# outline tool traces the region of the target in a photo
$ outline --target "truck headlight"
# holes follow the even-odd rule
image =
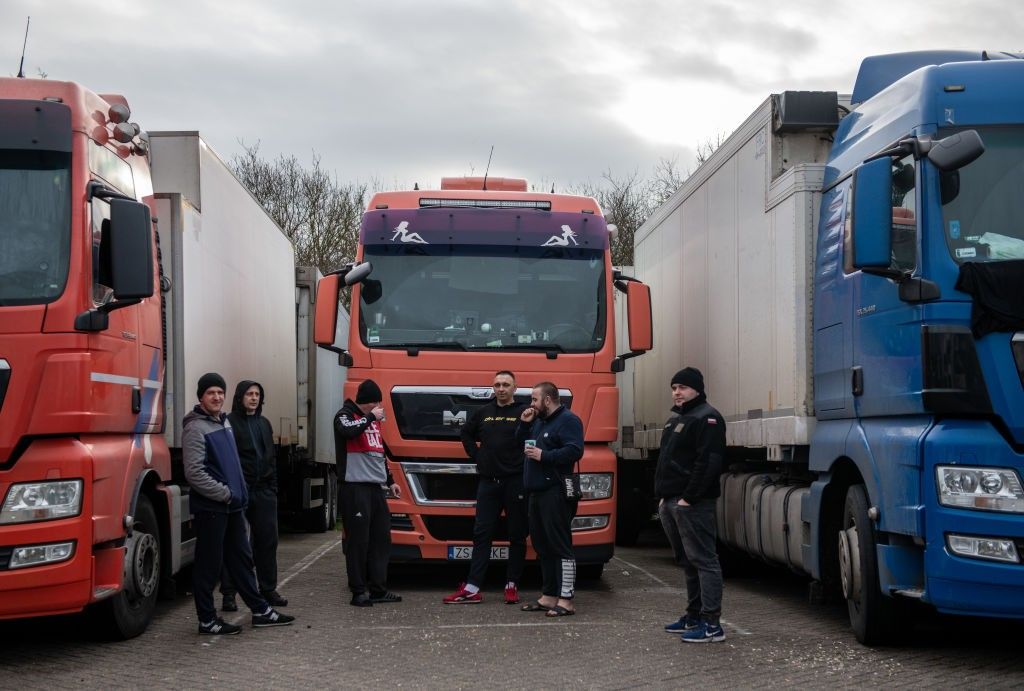
[[[13,548],[9,564],[10,569],[23,568],[61,562],[70,559],[74,553],[74,541],[67,542]]]
[[[1024,490],[1015,470],[1003,468],[969,467],[961,466],[936,466],[936,476],[940,504],[965,508],[1017,513],[1024,513]]]
[[[75,516],[79,514],[81,508],[83,480],[69,480],[13,484],[9,489],[0,511],[0,524],[9,524],[51,520]]]
[[[613,477],[611,473],[580,473],[581,500],[602,499],[606,499],[611,496],[612,488],[612,479]]]
[[[1014,563],[1019,563],[1019,557],[1013,539],[987,538],[950,534],[947,537],[947,544],[951,552],[960,556]]]
[[[596,516],[578,516],[573,518],[571,524],[571,530],[575,531],[594,530],[604,528],[609,524],[609,515],[598,515]]]

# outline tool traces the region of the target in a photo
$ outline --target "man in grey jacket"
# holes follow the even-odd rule
[[[241,628],[217,617],[213,594],[223,566],[227,569],[245,603],[251,609],[253,628],[289,625],[295,618],[275,611],[258,591],[244,510],[249,499],[234,437],[223,408],[226,382],[218,373],[208,373],[199,378],[197,390],[199,402],[183,420],[183,456],[185,475],[190,487],[190,507],[196,531],[195,562],[193,568],[193,592],[199,622],[198,633],[204,635],[228,635],[240,633]]]

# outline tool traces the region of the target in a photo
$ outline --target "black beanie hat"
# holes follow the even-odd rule
[[[698,369],[691,367],[686,367],[675,374],[672,378],[671,385],[679,384],[690,387],[700,393],[704,393],[704,381],[702,373]]]
[[[226,383],[224,378],[220,375],[216,373],[207,373],[199,377],[197,389],[197,398],[202,398],[207,389],[214,387],[219,387],[222,389],[226,390]]]
[[[357,404],[374,403],[378,403],[382,402],[383,398],[381,390],[377,384],[371,379],[367,379],[360,383],[357,392],[355,401]]]

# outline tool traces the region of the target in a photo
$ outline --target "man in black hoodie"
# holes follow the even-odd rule
[[[255,381],[243,380],[236,386],[231,412],[228,416],[238,451],[250,501],[245,512],[250,528],[250,538],[259,589],[264,598],[274,607],[287,606],[288,601],[277,592],[277,551],[278,543],[276,450],[271,423],[262,415],[265,393],[262,385]],[[222,611],[238,611],[235,599],[236,589],[226,569],[221,577]]]
[[[455,593],[442,599],[445,604],[468,604],[482,602],[480,591],[489,564],[494,530],[502,510],[506,511],[509,546],[505,592],[505,604],[515,604],[519,602],[518,585],[525,563],[528,523],[523,478],[523,449],[515,437],[520,415],[526,406],[514,401],[516,387],[514,373],[503,369],[495,374],[493,384],[495,399],[475,411],[461,431],[461,439],[468,457],[477,464],[478,481],[473,538],[473,554],[468,578]]]
[[[655,492],[661,499],[660,508],[667,509],[668,519],[678,533],[682,549],[681,562],[685,571],[688,601],[686,612],[679,620],[665,626],[665,631],[681,634],[684,642],[716,642],[726,639],[720,623],[722,591],[722,575],[716,549],[716,500],[720,493],[720,476],[723,469],[726,443],[725,422],[719,412],[707,403],[702,373],[695,368],[687,367],[675,374],[670,382],[674,405],[663,432],[655,476]]]

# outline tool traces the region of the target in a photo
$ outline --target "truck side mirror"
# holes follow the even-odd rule
[[[150,209],[143,203],[115,198],[110,200],[109,241],[110,250],[111,286],[115,300],[135,300],[151,297],[154,292],[151,221]]]
[[[616,288],[626,293],[627,303],[627,322],[629,334],[628,339],[630,352],[619,355],[612,361],[611,372],[624,372],[626,360],[640,355],[652,349],[653,345],[652,318],[650,292],[650,287],[634,279],[616,276],[624,280],[616,280]]]
[[[371,263],[367,262],[363,262],[354,266],[344,273],[344,282],[346,286],[352,286],[361,283],[372,273],[373,267]]]
[[[316,305],[314,319],[314,341],[321,346],[333,346],[336,334],[339,298],[340,276],[336,274],[331,274],[320,279],[317,286]]]
[[[932,143],[928,149],[927,159],[941,171],[952,171],[963,167],[975,160],[985,152],[985,146],[978,132],[974,130],[968,130],[961,132],[955,133]]]
[[[343,279],[340,274],[331,274],[320,279],[317,286],[316,303],[314,318],[314,341],[320,348],[339,354],[339,366],[350,367],[354,364],[351,354],[347,351],[334,345],[336,332],[339,302],[339,293]]]
[[[627,316],[629,332],[629,349],[634,352],[646,352],[652,349],[653,344],[651,300],[649,285],[638,282],[630,282],[627,286]]]
[[[853,189],[852,266],[857,269],[888,269],[892,261],[891,235],[892,231],[892,161],[888,156],[865,162],[855,171]]]

